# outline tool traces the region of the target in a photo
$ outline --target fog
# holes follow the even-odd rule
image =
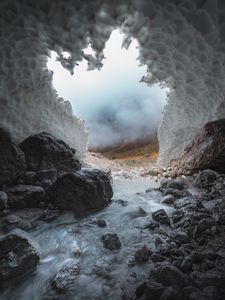
[[[74,113],[84,120],[89,131],[89,148],[101,148],[110,147],[122,142],[131,142],[144,139],[148,140],[153,136],[155,136],[162,117],[163,108],[165,104],[168,90],[155,85],[150,87],[139,80],[146,74],[146,66],[140,66],[138,59],[139,52],[137,42],[133,40],[128,49],[122,48],[123,36],[117,29],[112,34],[106,45],[104,52],[105,58],[101,70],[95,70],[87,71],[87,63],[84,59],[76,68],[73,77],[68,71],[63,68],[59,62],[55,60],[57,55],[53,52],[51,58],[48,62],[48,68],[54,72],[53,77],[53,84],[59,95],[65,99],[70,101],[72,105]],[[92,49],[89,47],[83,51],[87,54],[92,54]],[[68,54],[64,53],[65,57]]]

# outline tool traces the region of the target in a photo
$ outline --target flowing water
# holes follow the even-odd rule
[[[114,191],[114,195],[112,203],[102,211],[79,220],[74,218],[73,213],[64,213],[51,222],[38,221],[36,227],[28,233],[39,243],[41,250],[41,259],[37,269],[33,274],[26,278],[13,289],[5,290],[4,293],[0,293],[0,300],[30,300],[75,299],[79,300],[98,299],[111,299],[115,300],[125,298],[125,290],[130,290],[148,278],[149,271],[151,267],[151,263],[140,265],[133,263],[135,251],[145,244],[150,248],[154,248],[154,241],[155,237],[150,230],[145,228],[151,219],[151,212],[164,207],[170,214],[170,208],[164,205],[160,204],[161,196],[159,192],[154,190],[148,193],[143,192],[149,187],[156,188],[158,184],[148,178],[143,178],[139,179],[114,181],[113,187]],[[51,286],[52,279],[54,275],[63,265],[70,261],[75,261],[79,262],[81,270],[72,287],[66,294],[57,294]],[[102,235],[106,233],[117,233],[121,242],[121,250],[111,251],[104,248],[101,239]],[[96,218],[106,220],[107,226],[101,229],[93,222]]]

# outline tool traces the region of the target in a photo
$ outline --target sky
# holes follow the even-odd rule
[[[54,72],[53,77],[53,85],[57,91],[60,97],[70,101],[72,105],[74,113],[84,120],[89,132],[89,144],[90,148],[101,148],[110,147],[123,142],[131,142],[149,137],[156,132],[162,118],[162,113],[166,98],[167,89],[163,89],[157,85],[149,87],[139,80],[146,74],[147,66],[140,66],[138,59],[139,53],[137,40],[133,40],[128,49],[122,48],[123,35],[118,30],[114,30],[111,35],[104,50],[104,54],[105,58],[101,70],[97,70],[87,71],[87,62],[84,60],[76,66],[73,75],[61,66],[60,62],[56,61],[56,53],[52,52],[51,58],[48,62],[48,68]],[[93,52],[90,46],[83,51],[87,54],[92,54]],[[69,54],[65,53],[65,56]]]

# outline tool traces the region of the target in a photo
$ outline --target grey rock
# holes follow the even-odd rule
[[[173,239],[181,244],[188,243],[189,241],[189,237],[187,233],[183,231],[179,230],[178,232],[175,232],[174,236],[173,234]]]
[[[142,246],[144,247],[142,247],[135,252],[135,258],[137,263],[142,264],[148,262],[149,258],[152,253],[150,249],[145,245]]]
[[[163,198],[161,201],[162,204],[172,205],[173,204],[175,200],[175,196],[170,194],[169,194],[164,197]]]
[[[121,243],[117,234],[114,234],[108,233],[104,235],[103,235],[101,239],[103,243],[105,248],[111,250],[111,251],[115,250],[119,250],[121,247]]]
[[[102,219],[96,219],[94,222],[97,226],[102,228],[107,226],[106,221]]]
[[[23,174],[26,170],[27,166],[25,160],[24,154],[21,150],[12,140],[10,136],[6,131],[1,128],[0,129],[0,186],[4,185],[4,184],[8,185],[14,183],[19,176]]]
[[[218,173],[212,170],[205,170],[201,172],[200,172],[197,176],[194,182],[194,186],[198,188],[200,188],[207,189],[211,187],[214,182],[218,179],[219,175]]]
[[[181,209],[178,209],[172,212],[172,219],[173,223],[177,223],[178,222],[185,216],[185,212]]]
[[[20,217],[16,215],[12,214],[10,214],[3,218],[2,225],[2,229],[7,232],[17,228],[22,229],[28,228],[30,227],[30,223],[29,222],[24,220]]]
[[[21,143],[20,146],[24,153],[29,170],[34,171],[53,169],[57,170],[58,174],[61,174],[65,172],[70,172],[78,170],[81,168],[81,164],[75,157],[75,149],[70,148],[65,142],[56,138],[49,133],[41,132],[41,133],[30,136]]]
[[[40,257],[39,247],[38,244],[33,241],[26,232],[21,230],[17,229],[12,231],[7,235],[1,238],[0,239],[0,284],[6,284],[6,282],[14,280],[18,280],[18,278],[32,272],[36,267],[39,261]]]
[[[153,220],[159,222],[161,224],[166,225],[170,225],[170,219],[166,213],[164,209],[159,209],[161,210],[158,210],[152,213],[152,216]]]
[[[102,171],[95,169],[84,169],[75,173],[69,173],[58,178],[56,182],[51,185],[47,190],[47,195],[50,203],[51,203],[56,207],[61,210],[72,210],[75,214],[75,215],[80,217],[86,214],[106,207],[109,203],[113,195],[110,180],[106,174]]]
[[[164,265],[166,266],[161,266],[157,268],[156,268],[151,272],[150,277],[156,281],[164,285],[165,286],[178,286],[179,288],[183,288],[187,283],[188,282],[187,278],[180,270],[175,267],[171,265]]]
[[[52,287],[58,292],[65,292],[69,290],[74,284],[75,279],[76,279],[80,272],[80,267],[78,263],[76,262],[70,262],[66,264],[55,274],[52,284]]]
[[[9,208],[15,209],[30,208],[38,208],[40,203],[45,201],[45,192],[43,188],[42,187],[27,185],[17,185],[8,189],[7,194],[8,192],[8,204]]]
[[[155,253],[154,252],[151,256],[151,260],[154,262],[161,262],[165,261],[166,258],[162,255]]]
[[[182,190],[171,188],[167,188],[166,190],[165,188],[164,195],[172,195],[177,198],[179,198],[184,196],[188,193],[184,190]]]
[[[168,190],[166,189],[179,190],[183,190],[185,189],[185,185],[183,181],[180,179],[163,179],[160,184],[160,190],[163,191]]]
[[[7,204],[8,198],[6,193],[2,191],[0,191],[0,211],[2,211],[6,209],[7,209]]]

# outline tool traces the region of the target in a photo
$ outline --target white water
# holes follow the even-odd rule
[[[123,299],[124,290],[130,290],[147,279],[152,264],[136,265],[131,265],[131,262],[137,249],[146,244],[149,248],[154,249],[154,240],[156,235],[153,236],[149,229],[142,229],[148,224],[151,219],[151,212],[163,207],[166,211],[171,211],[168,207],[160,204],[161,197],[160,193],[156,191],[147,194],[143,192],[150,187],[158,187],[156,183],[147,178],[140,179],[115,181],[113,185],[114,193],[113,199],[122,199],[127,201],[127,206],[123,206],[115,201],[105,209],[100,212],[80,220],[75,219],[72,213],[64,213],[54,221],[50,223],[39,221],[37,228],[30,232],[31,236],[40,244],[42,256],[41,260],[35,273],[27,278],[18,286],[10,290],[6,290],[0,297],[1,300],[38,300],[75,299],[80,300],[99,299],[113,299],[111,300]],[[72,289],[66,294],[57,294],[51,287],[51,282],[57,270],[69,260],[76,260],[80,263],[81,271],[74,283]],[[118,233],[122,245],[120,250],[116,251],[110,251],[104,248],[100,238],[104,233]],[[100,228],[92,222],[96,218],[103,219],[107,222],[107,227]],[[140,214],[140,207],[146,211],[147,215]],[[74,256],[77,251],[81,252],[81,256]]]

